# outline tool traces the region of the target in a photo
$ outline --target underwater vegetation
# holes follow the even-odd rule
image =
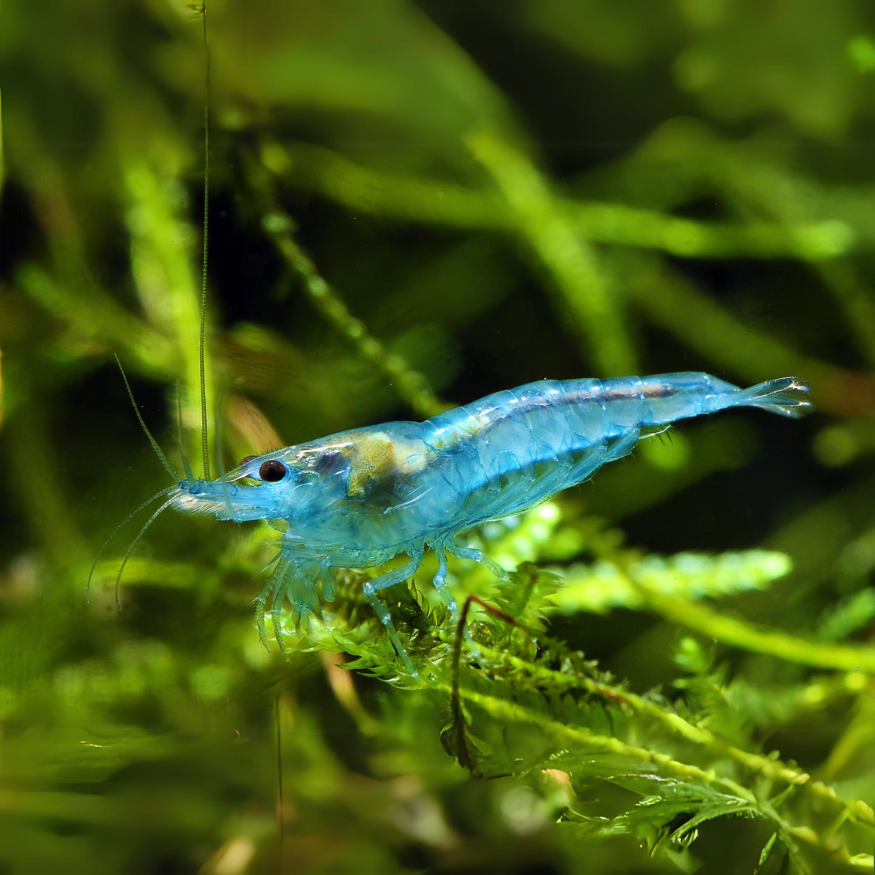
[[[865,0],[775,2],[563,0],[449,3],[432,0],[211,0],[78,1],[6,8],[0,36],[0,460],[0,873],[577,873],[872,873],[875,844],[875,295],[875,194],[869,145],[875,123],[875,29]],[[512,573],[503,581],[467,558],[449,557],[447,583],[456,611],[434,590],[440,559],[429,551],[412,581],[378,593],[397,630],[397,648],[366,597],[365,583],[393,567],[337,570],[334,595],[301,620],[287,603],[275,620],[283,648],[261,644],[255,608],[284,533],[263,525],[165,513],[138,538],[152,510],[131,514],[160,489],[174,489],[139,425],[113,357],[123,364],[139,414],[174,467],[208,479],[262,454],[354,428],[428,419],[492,393],[537,381],[702,371],[742,387],[793,374],[809,384],[816,413],[799,423],[747,409],[684,421],[582,484],[468,533],[463,540]],[[200,343],[204,235],[208,240],[204,371],[208,444],[204,450]],[[205,130],[210,134],[205,235]]]

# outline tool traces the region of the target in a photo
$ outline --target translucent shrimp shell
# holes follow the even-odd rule
[[[321,580],[323,597],[333,597],[333,568],[372,568],[403,552],[411,557],[409,564],[365,583],[365,593],[400,649],[388,612],[374,593],[409,578],[417,569],[427,545],[437,552],[440,567],[434,581],[440,589],[446,577],[446,552],[481,561],[501,576],[505,573],[483,554],[455,543],[455,536],[488,520],[516,514],[588,478],[604,464],[628,454],[640,438],[666,429],[675,421],[738,406],[753,406],[796,418],[811,410],[806,383],[794,378],[775,379],[744,390],[705,373],[676,373],[655,376],[601,380],[543,381],[503,391],[422,422],[396,422],[352,430],[253,458],[221,480],[182,480],[172,503],[181,511],[213,513],[218,519],[238,521],[264,519],[280,525],[284,533],[276,568],[258,598],[259,627],[264,637],[264,611],[270,612],[278,631],[279,613],[287,596],[300,615],[317,607],[316,585]]]

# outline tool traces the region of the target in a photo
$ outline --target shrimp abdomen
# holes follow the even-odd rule
[[[641,436],[677,421],[736,406],[755,406],[788,416],[801,416],[811,409],[805,382],[794,378],[781,378],[743,389],[705,373],[686,372],[645,377],[628,377],[611,380],[542,381],[492,395],[464,407],[452,410],[424,423],[424,440],[437,450],[439,458],[435,467],[458,494],[460,530],[487,519],[516,513],[590,477],[600,466],[629,454]]]

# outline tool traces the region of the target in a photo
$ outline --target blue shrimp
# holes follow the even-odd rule
[[[169,504],[181,511],[213,514],[220,520],[266,520],[282,531],[280,552],[272,572],[257,598],[257,623],[261,639],[267,647],[265,614],[270,616],[278,643],[282,646],[280,615],[287,597],[300,619],[318,608],[317,584],[325,601],[333,600],[335,568],[374,568],[403,553],[410,561],[363,584],[364,595],[386,628],[397,651],[411,668],[390,616],[378,593],[411,578],[418,571],[427,547],[435,552],[439,566],[432,582],[440,592],[446,583],[448,554],[481,563],[503,580],[508,573],[482,552],[456,542],[456,536],[487,521],[518,514],[591,477],[598,468],[630,453],[640,438],[664,431],[675,421],[740,406],[756,407],[794,418],[811,411],[807,383],[795,378],[774,379],[744,390],[707,374],[692,372],[605,380],[544,381],[497,393],[421,422],[397,422],[355,429],[244,460],[234,471],[216,480],[188,478],[179,482]],[[443,596],[455,608],[451,595]]]

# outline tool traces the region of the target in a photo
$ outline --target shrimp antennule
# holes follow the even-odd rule
[[[222,493],[230,519],[233,514],[233,508],[228,489],[228,483],[227,474],[223,460],[223,434],[222,423],[226,397],[224,391],[218,403],[219,411],[215,421],[216,429],[214,439],[214,446],[217,447],[215,459],[220,476],[219,478],[222,485]]]
[[[115,359],[120,371],[130,400],[139,423],[150,443],[159,460],[174,480],[179,481],[179,475],[173,467],[146,425],[138,408],[130,385],[120,361],[116,354]]]
[[[181,397],[179,381],[177,381],[176,386],[177,429],[177,443],[182,459],[183,468],[186,475],[186,480],[191,481],[194,479],[192,470],[185,451],[183,437]]]
[[[128,561],[134,550],[145,533],[159,515],[173,503],[173,496],[165,502],[155,511],[141,528],[129,546],[124,556],[116,577],[115,587],[116,605],[118,610],[121,611],[120,596],[120,584],[121,578]]]
[[[90,589],[94,573],[98,562],[108,546],[125,525],[141,511],[147,507],[157,499],[164,497],[175,491],[177,487],[173,486],[165,489],[152,496],[141,504],[125,518],[122,522],[118,524],[100,548],[95,557],[90,568],[86,585],[86,603],[90,602]]]

